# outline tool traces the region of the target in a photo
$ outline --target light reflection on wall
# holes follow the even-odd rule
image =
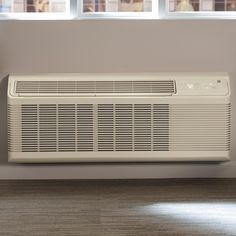
[[[150,214],[166,217],[165,216],[173,218],[181,221],[192,223],[203,223],[204,225],[203,227],[214,229],[219,232],[223,232],[232,235],[236,235],[236,203],[159,203],[145,206],[143,210]]]

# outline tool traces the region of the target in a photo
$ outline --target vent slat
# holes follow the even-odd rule
[[[160,94],[164,93],[167,94],[171,94],[175,93],[175,84],[174,80],[156,80],[152,81],[149,80],[145,81],[16,81],[16,93],[22,96],[29,94],[32,96],[41,96],[45,95],[60,96],[66,95],[79,96],[87,94],[89,95],[110,94],[130,94],[134,96],[137,94]]]
[[[17,152],[110,152],[171,151],[225,151],[230,149],[230,105],[226,104],[194,104],[190,105],[176,104],[65,104],[24,104],[22,105],[8,105],[8,129],[9,141],[8,145],[9,151]]]

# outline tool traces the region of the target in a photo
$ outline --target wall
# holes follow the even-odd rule
[[[230,74],[233,93],[235,89],[236,83],[235,79],[236,73],[236,21],[232,20],[199,20],[195,21],[183,20],[152,20],[114,20],[82,20],[76,21],[0,21],[0,69],[1,85],[0,136],[1,140],[0,155],[0,178],[19,178],[23,179],[40,178],[144,178],[211,177],[236,177],[236,149],[234,144],[236,140],[236,125],[232,122],[232,161],[219,164],[205,163],[181,163],[169,164],[165,163],[115,164],[72,164],[23,165],[7,163],[6,94],[7,80],[3,78],[10,73],[74,72],[161,72],[165,71],[226,72]],[[232,98],[232,121],[235,117],[235,94]]]

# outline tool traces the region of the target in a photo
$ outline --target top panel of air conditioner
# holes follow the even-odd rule
[[[49,74],[27,75],[11,75],[9,78],[8,97],[21,98],[33,97],[42,98],[48,97],[52,98],[57,97],[66,98],[81,97],[139,97],[144,99],[146,97],[178,97],[187,96],[194,97],[205,96],[222,97],[222,96],[229,97],[230,93],[228,76],[224,73],[162,73],[154,74],[150,73],[144,74],[140,73],[138,74]]]

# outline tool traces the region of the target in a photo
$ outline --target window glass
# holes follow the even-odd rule
[[[83,11],[84,13],[99,12],[151,12],[152,10],[152,0],[83,0]]]
[[[0,13],[41,13],[45,12],[50,13],[61,13],[66,12],[66,0],[0,0]]]
[[[169,11],[171,12],[196,11],[205,11],[203,12],[210,11],[232,11],[236,11],[236,0],[169,0]]]

